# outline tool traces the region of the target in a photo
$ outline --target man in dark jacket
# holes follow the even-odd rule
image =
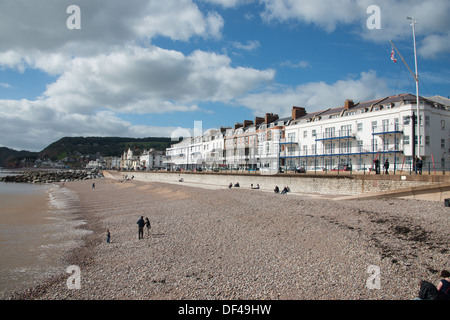
[[[141,218],[137,221],[138,227],[138,239],[143,239],[143,231],[145,224],[145,222],[142,215]]]
[[[420,288],[419,290],[419,294],[418,298],[414,298],[417,300],[437,300],[438,298],[438,291],[435,285],[427,281],[422,280],[418,280],[418,284]]]

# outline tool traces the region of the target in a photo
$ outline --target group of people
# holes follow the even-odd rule
[[[230,181],[230,185],[229,183],[228,187],[230,190],[233,186],[233,185]],[[234,187],[240,187],[239,183],[238,182],[234,184]]]
[[[290,192],[290,188],[286,186],[285,186],[281,192],[281,194],[287,194],[285,193]],[[280,193],[280,190],[278,186],[275,186],[274,191],[276,193]]]
[[[418,280],[419,291],[419,295],[413,300],[450,300],[450,272],[446,270],[442,270],[440,274],[442,278],[439,283],[437,287],[432,283],[424,280]]]
[[[144,218],[142,215],[138,221],[137,220],[138,228],[138,239],[144,239],[144,229],[146,226],[147,230],[147,237],[150,237],[150,233],[151,225],[148,217]],[[107,243],[111,243],[111,234],[109,229],[107,229],[106,238]]]
[[[413,166],[415,174],[419,174],[420,175],[422,174],[423,162],[421,158],[422,157],[419,157],[415,156],[413,164]],[[373,166],[375,170],[376,174],[380,174],[380,160],[378,159],[374,159]],[[389,174],[389,167],[390,165],[388,160],[386,157],[383,167],[385,171],[385,174]]]
[[[375,173],[378,174],[380,174],[380,161],[379,159],[375,159],[374,162]],[[389,169],[390,163],[389,165],[389,161],[386,157],[383,167],[385,171],[385,174],[389,174]]]
[[[148,228],[147,229],[147,237],[151,236],[150,235],[151,224],[147,216],[145,219],[145,221],[142,215],[141,218],[137,221],[138,227],[138,239],[143,239],[144,237],[144,227]]]

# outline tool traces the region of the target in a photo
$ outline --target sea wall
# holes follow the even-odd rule
[[[130,178],[146,182],[157,182],[195,184],[207,185],[226,188],[230,183],[234,184],[238,182],[241,188],[250,188],[252,184],[254,188],[258,183],[262,190],[273,190],[276,185],[281,189],[285,186],[288,186],[292,192],[303,193],[331,194],[342,195],[354,195],[395,190],[436,184],[444,182],[450,182],[449,176],[423,176],[401,175],[369,175],[331,174],[325,175],[303,174],[280,174],[270,175],[248,174],[212,173],[172,172],[117,172],[111,171],[107,174],[104,173],[106,177],[113,177],[117,179],[124,179],[125,175]]]

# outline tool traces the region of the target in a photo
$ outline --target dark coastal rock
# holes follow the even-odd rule
[[[4,182],[25,183],[47,183],[64,182],[77,181],[100,178],[103,177],[103,174],[97,170],[46,170],[44,171],[28,171],[20,172],[16,175],[0,177],[0,181]]]

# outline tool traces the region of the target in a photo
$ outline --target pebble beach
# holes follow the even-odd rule
[[[182,184],[148,183],[132,180],[123,181],[118,174],[117,179],[107,178],[69,182],[63,185],[78,194],[79,218],[87,222],[79,227],[92,231],[83,237],[83,244],[60,258],[61,274],[27,290],[12,293],[7,299],[68,300],[234,300],[411,300],[419,293],[416,283],[419,278],[438,284],[441,269],[450,269],[450,209],[441,202],[397,199],[373,200],[335,200],[331,197],[310,197],[293,191],[285,195],[244,187],[228,189],[187,186]],[[66,268],[75,265],[80,269],[80,289],[68,288]],[[137,221],[141,216],[149,218],[152,227],[149,235],[144,229],[144,239],[138,239]],[[106,233],[109,228],[112,242],[106,243]]]

